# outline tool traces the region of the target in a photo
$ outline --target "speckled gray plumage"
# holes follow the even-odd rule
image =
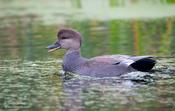
[[[129,63],[129,66],[126,62],[132,60],[134,63],[137,59],[138,60],[146,58],[149,58],[149,56],[142,56],[132,57],[125,55],[123,55],[123,59],[121,59],[122,55],[115,55],[115,59],[117,60],[110,63],[102,61],[97,61],[96,58],[89,59],[81,57],[80,53],[79,51],[75,51],[65,55],[63,61],[63,70],[67,72],[71,72],[76,73],[82,75],[98,77],[110,77],[119,76],[119,75],[134,71],[136,71],[136,69],[132,68]],[[119,57],[119,60],[116,58]],[[124,60],[125,62],[123,62]],[[107,56],[106,57],[107,59]]]

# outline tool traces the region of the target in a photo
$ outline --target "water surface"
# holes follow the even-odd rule
[[[157,111],[161,110],[168,111],[175,109],[174,102],[175,95],[174,80],[174,64],[175,58],[170,59],[166,58],[166,62],[165,59],[158,61],[162,64],[158,64],[154,73],[146,73],[136,72],[126,75],[122,77],[106,78],[98,78],[84,77],[76,75],[72,75],[63,76],[61,72],[59,72],[61,69],[61,64],[57,65],[56,60],[51,59],[44,61],[33,61],[11,60],[0,60],[0,73],[1,71],[0,80],[1,89],[0,96],[1,105],[0,108],[3,110],[38,110],[42,111],[47,110],[69,110],[73,111],[82,110],[99,110],[103,111],[110,110],[141,110],[143,109],[151,111]],[[142,77],[146,74],[145,79],[134,79],[139,75]],[[127,76],[130,75],[131,77]]]

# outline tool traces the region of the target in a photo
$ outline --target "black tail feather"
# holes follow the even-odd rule
[[[154,66],[156,64],[156,60],[155,60],[151,58],[145,58],[138,60],[131,64],[131,68],[132,67],[137,70],[140,71],[147,72],[151,70]]]

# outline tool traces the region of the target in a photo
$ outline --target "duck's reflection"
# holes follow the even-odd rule
[[[131,103],[136,101],[130,96],[135,94],[135,91],[132,89],[139,89],[137,88],[141,86],[144,84],[139,84],[130,80],[126,79],[121,79],[121,77],[109,78],[99,78],[81,77],[75,77],[71,78],[68,76],[63,76],[62,78],[63,82],[64,92],[66,96],[64,101],[63,103],[62,110],[65,111],[73,111],[92,110],[100,110],[104,108],[105,107],[112,107],[111,108],[116,110],[122,107],[119,107],[119,103],[120,105],[124,104],[124,106],[130,105]]]

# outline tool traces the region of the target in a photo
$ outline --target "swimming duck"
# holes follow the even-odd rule
[[[81,34],[77,31],[73,29],[66,28],[58,31],[57,36],[58,39],[54,44],[47,47],[48,48],[48,52],[50,52],[54,51],[58,49],[66,49],[66,54],[64,55],[63,62],[62,67],[63,65],[63,70],[66,72],[70,72],[78,74],[87,76],[102,77],[113,77],[121,75],[129,72],[138,71],[148,72],[149,71],[153,68],[156,63],[156,60],[151,56],[139,56],[119,55],[106,55],[94,57],[89,59],[81,56],[81,54],[80,50],[82,42],[82,38]]]

